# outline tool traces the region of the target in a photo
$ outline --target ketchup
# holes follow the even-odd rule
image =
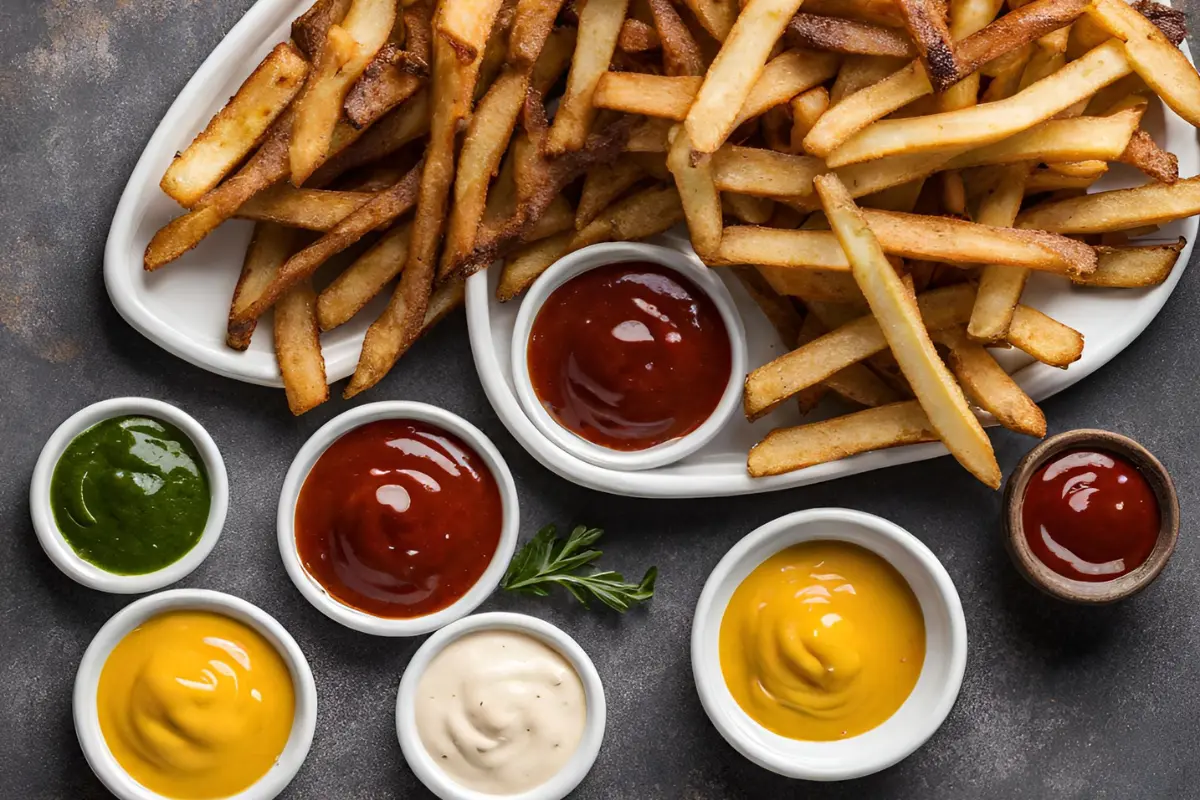
[[[1023,509],[1023,527],[1030,549],[1047,566],[1064,577],[1090,582],[1108,581],[1130,572],[1145,562],[1155,545],[1160,527],[1160,511],[1153,489],[1135,466],[1124,458],[1109,451],[1074,450],[1058,454],[1037,471],[1026,488]]]
[[[309,573],[337,600],[376,616],[395,618],[421,617],[449,606],[464,595],[485,571],[498,548],[502,524],[502,503],[497,483],[481,457],[455,436],[435,426],[411,420],[383,420],[360,426],[335,441],[315,463],[300,491],[295,516],[296,540],[301,561]]]
[[[676,271],[646,262],[626,262],[594,268],[564,283],[547,298],[534,321],[527,350],[530,378],[539,400],[559,423],[588,441],[616,450],[636,452],[685,435],[700,426],[715,410],[729,382],[732,357],[728,331],[712,299]]]

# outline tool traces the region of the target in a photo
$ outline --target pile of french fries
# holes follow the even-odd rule
[[[641,0],[318,0],[167,171],[161,187],[187,210],[155,234],[144,255],[148,271],[173,262],[230,217],[257,222],[228,314],[228,346],[245,350],[261,315],[274,308],[274,342],[291,410],[300,414],[329,398],[318,334],[343,324],[385,290],[392,299],[367,332],[347,398],[375,385],[421,334],[461,303],[465,278],[495,263],[499,301],[514,299],[563,254],[595,242],[646,239],[685,221],[694,250],[709,266],[733,269],[792,350],[747,376],[743,405],[752,420],[791,400],[810,412],[828,392],[864,410],[772,432],[748,454],[751,475],[773,475],[883,447],[940,440],[974,476],[996,488],[1001,472],[973,406],[1010,429],[1042,437],[1045,417],[989,353],[991,347],[1016,347],[1043,363],[1065,368],[1083,353],[1080,333],[1019,302],[1031,269],[1091,287],[1146,287],[1167,279],[1185,243],[1137,247],[1129,242],[1164,223],[1200,213],[1200,178],[1179,179],[1176,158],[1160,148],[1141,126],[1149,104],[1160,100],[1191,124],[1200,126],[1200,75],[1177,48],[1185,35],[1181,13],[1143,0],[806,0]],[[1144,187],[1087,194],[1112,163],[1128,164],[1146,174]]]

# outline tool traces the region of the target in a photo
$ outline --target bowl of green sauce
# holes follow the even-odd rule
[[[228,478],[220,452],[209,434],[194,418],[170,404],[146,398],[115,398],[85,407],[60,425],[45,445],[34,470],[30,493],[31,516],[41,547],[61,571],[79,583],[101,591],[132,594],[153,591],[180,580],[195,569],[211,551],[221,533],[228,507]]]

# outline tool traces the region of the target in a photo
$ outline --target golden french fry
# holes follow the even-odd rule
[[[762,197],[788,198],[813,193],[813,177],[826,171],[824,164],[819,158],[790,155],[761,148],[744,147],[726,144],[712,158],[713,179],[717,189],[727,192],[735,192]]]
[[[703,29],[719,42],[724,42],[730,33],[738,13],[738,8],[734,0],[684,0],[685,4],[690,10]]]
[[[721,199],[723,212],[727,215],[735,218],[744,223],[758,225],[766,224],[772,217],[775,203],[767,198],[733,192],[722,192]]]
[[[319,295],[317,303],[317,318],[321,331],[328,331],[348,321],[400,274],[405,262],[411,233],[411,224],[405,223],[393,227],[331,282]]]
[[[917,49],[920,62],[938,91],[944,91],[960,79],[955,50],[955,43],[948,26],[946,4],[937,0],[897,0],[905,20],[905,25]]]
[[[978,31],[956,43],[955,60],[958,72],[952,83],[978,71],[995,76],[987,70],[988,64],[1009,55],[1016,56],[1016,62],[1007,62],[1004,73],[1012,75],[1012,64],[1028,61],[1033,55],[1032,50],[1023,54],[1018,52],[1037,40],[1078,20],[1089,6],[1090,0],[1035,0],[1005,14]],[[1021,74],[1022,69],[1016,69],[1017,75]]]
[[[887,384],[865,364],[858,363],[850,365],[835,373],[815,387],[808,387],[797,394],[797,400],[803,414],[815,407],[824,389],[829,389],[846,401],[868,407],[877,407],[901,400],[901,394]],[[812,309],[809,300],[809,312],[805,317],[796,343],[797,347],[814,341],[829,330],[822,319]],[[861,302],[865,309],[865,299]]]
[[[310,284],[305,282],[288,291],[280,300],[275,310],[274,323],[274,339],[276,356],[282,376],[289,408],[293,414],[298,416],[325,402],[329,395],[315,312],[316,296]]]
[[[422,89],[402,105],[386,114],[340,152],[326,161],[307,182],[312,188],[321,188],[328,185],[345,173],[388,157],[406,145],[428,134],[430,119],[430,106],[429,91]]]
[[[694,249],[703,257],[717,252],[721,245],[723,226],[720,198],[714,183],[712,158],[694,164],[689,134],[683,125],[678,125],[673,132],[674,138],[667,159],[667,165],[675,179]]]
[[[787,36],[790,41],[805,47],[842,53],[903,58],[913,58],[918,55],[911,39],[902,32],[888,27],[846,19],[809,14],[802,11],[794,16],[787,26]]]
[[[980,272],[979,287],[967,332],[972,340],[988,343],[1000,342],[1005,338],[1030,271],[1022,267],[988,264]],[[996,189],[981,204],[979,221],[1000,226],[1011,226],[1019,212],[1030,170],[1028,162],[1007,167]]]
[[[1098,267],[1093,273],[1072,280],[1078,285],[1121,288],[1140,288],[1158,285],[1164,282],[1174,267],[1186,243],[1182,237],[1174,244],[1142,246],[1097,247]]]
[[[452,47],[463,65],[469,65],[479,58],[487,42],[501,5],[501,0],[459,0],[459,2],[441,4],[436,22],[436,30]]]
[[[618,37],[617,48],[623,52],[628,53],[640,53],[657,49],[662,45],[655,28],[651,25],[638,19],[628,18],[623,24]]]
[[[1160,148],[1146,131],[1138,128],[1131,137],[1127,146],[1116,160],[1134,166],[1153,179],[1162,183],[1171,184],[1178,180],[1178,159],[1175,155]]]
[[[769,109],[786,103],[799,94],[815,87],[837,74],[839,59],[833,54],[796,48],[785,51],[767,62],[737,115],[735,127],[762,114]]]
[[[1099,233],[1167,222],[1200,213],[1200,176],[1172,184],[1152,183],[1136,188],[1094,193],[1081,197],[1042,204],[1023,212],[1016,221],[1020,228],[1033,228],[1060,233]]]
[[[526,289],[547,269],[555,262],[570,251],[570,245],[575,234],[570,230],[523,246],[505,259],[496,292],[497,299],[501,302],[506,302],[516,297]]]
[[[575,212],[565,197],[558,195],[553,198],[541,216],[533,220],[522,234],[522,241],[531,242],[574,229]]]
[[[662,44],[664,68],[668,76],[702,76],[706,70],[706,65],[696,40],[682,20],[670,0],[648,0],[648,4],[655,27]]]
[[[807,0],[804,6],[806,12],[824,16],[851,19],[894,28],[902,28],[904,23],[901,12],[892,0]]]
[[[599,242],[612,240],[623,241],[642,239],[661,233],[684,219],[684,207],[681,203],[680,192],[673,186],[655,186],[640,191],[606,209],[582,230],[577,232],[571,243],[571,250]]]
[[[518,0],[512,29],[510,35],[508,57],[509,62],[519,67],[528,67],[537,61],[547,39],[553,30],[554,22],[562,7],[564,0]]]
[[[909,59],[852,55],[843,59],[837,72],[836,78],[830,90],[831,106],[836,106],[846,99],[864,88],[876,84],[904,67]]]
[[[967,151],[951,159],[946,165],[946,169],[958,169],[987,164],[1006,164],[1030,161],[1049,164],[1095,160],[1107,161],[1119,159],[1128,147],[1131,137],[1137,131],[1144,105],[1105,117],[1078,117],[1070,119],[1051,119],[996,143]]]
[[[232,297],[227,328],[226,344],[232,349],[246,350],[257,325],[257,317],[247,317],[244,312],[272,282],[283,264],[293,254],[295,243],[295,230],[269,223],[255,224],[254,232],[245,256],[242,269]]]
[[[329,29],[335,24],[341,23],[350,8],[351,0],[316,0],[310,8],[294,20],[291,26],[291,37],[311,63],[318,63],[326,43]]]
[[[828,91],[822,85],[801,93],[790,101],[790,108],[793,122],[790,139],[791,151],[797,154],[805,152],[803,145],[803,140],[830,106],[830,99]]]
[[[1003,369],[985,347],[971,340],[961,328],[948,328],[933,333],[933,338],[947,348],[948,365],[965,392],[975,404],[992,415],[1005,427],[1024,434],[1040,438],[1046,435],[1046,421],[1042,411]]]
[[[764,69],[772,48],[781,35],[789,20],[796,12],[803,0],[750,0],[740,14],[708,72],[684,123],[692,149],[701,154],[711,154],[717,150],[736,126],[738,114]]]
[[[839,460],[860,453],[904,445],[937,441],[939,437],[918,401],[906,401],[860,411],[823,421],[773,431],[749,451],[748,470],[752,477],[778,475],[819,464]]]
[[[855,279],[866,298],[892,353],[939,436],[959,462],[982,482],[993,488],[999,488],[1001,476],[990,441],[969,407],[962,391],[936,352],[915,299],[888,261],[875,236],[845,188],[834,175],[816,178],[815,185],[827,217],[850,262]]]
[[[1103,168],[1091,174],[1070,176],[1062,174],[1046,168],[1038,168],[1033,171],[1027,181],[1025,191],[1027,196],[1041,193],[1067,191],[1081,194],[1107,172],[1107,164]]]
[[[848,272],[835,272],[812,269],[799,269],[761,265],[754,265],[777,293],[801,299],[806,302],[817,301],[844,303],[857,303],[865,310],[865,302],[852,277]]]
[[[1007,336],[1007,342],[1041,362],[1056,367],[1065,368],[1082,356],[1084,341],[1082,334],[1034,309],[1020,304],[1014,313]]]
[[[595,114],[593,99],[599,80],[607,72],[630,0],[589,0],[580,14],[579,31],[565,92],[545,142],[545,149],[548,154],[558,154],[583,148]]]
[[[373,199],[374,195],[368,193],[335,191],[311,189],[296,189],[286,184],[279,184],[254,196],[239,208],[236,217],[263,222],[273,222],[282,225],[316,231],[329,231],[345,218]]]
[[[348,92],[343,108],[347,119],[357,128],[366,128],[390,111],[404,103],[419,91],[428,75],[432,35],[431,24],[432,4],[424,0],[404,9],[401,14],[405,31],[405,49],[401,50],[394,44],[387,44],[380,50]]]
[[[578,206],[576,210],[575,228],[581,230],[603,210],[647,175],[636,159],[627,155],[609,166],[589,171],[585,176]]]
[[[596,86],[593,102],[596,107],[681,121],[685,118],[703,78],[686,76],[672,77],[623,72],[606,72],[600,78]]]
[[[866,87],[850,95],[823,114],[804,139],[803,146],[805,151],[822,157],[826,156],[867,126],[922,96],[930,94],[933,88],[920,61],[912,61],[906,66],[879,82]]]

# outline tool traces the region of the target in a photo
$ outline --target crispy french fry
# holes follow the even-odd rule
[[[465,281],[455,279],[440,285],[434,290],[429,299],[420,333],[423,336],[444,319],[464,304],[465,298]]]
[[[675,179],[686,218],[693,246],[702,257],[716,253],[721,246],[723,226],[719,193],[714,184],[712,158],[693,164],[690,136],[682,124],[673,130],[674,138],[667,159],[667,165]]]
[[[430,114],[430,103],[428,90],[421,89],[409,100],[383,116],[347,147],[324,163],[313,175],[307,183],[316,189],[327,186],[344,173],[388,157],[406,145],[424,136],[429,132]]]
[[[1015,311],[1007,336],[1007,342],[1041,362],[1053,366],[1065,368],[1082,356],[1084,341],[1082,334],[1034,309],[1020,304]]]
[[[1046,421],[1042,411],[1004,370],[985,347],[971,340],[962,328],[947,328],[933,333],[933,338],[947,348],[947,363],[965,392],[975,404],[992,415],[1006,428],[1041,439],[1046,433]]]
[[[724,42],[730,33],[738,14],[738,7],[734,0],[684,0],[685,4],[690,10],[703,29],[719,42]]]
[[[563,0],[518,0],[509,42],[508,61],[518,67],[527,67],[537,62],[546,41],[553,29],[554,22],[563,5]]]
[[[294,250],[295,242],[295,230],[269,223],[259,223],[255,227],[232,298],[227,329],[226,344],[234,350],[246,350],[257,325],[257,317],[247,318],[242,312],[254,302],[274,279],[283,263],[288,259]]]
[[[768,198],[733,192],[724,192],[721,196],[722,208],[724,213],[735,218],[744,223],[758,225],[766,224],[773,216],[774,202]]]
[[[568,231],[523,246],[505,259],[496,293],[499,302],[506,302],[516,297],[526,289],[547,269],[555,262],[570,251],[570,245],[575,233]]]
[[[291,37],[310,62],[314,64],[318,62],[325,46],[329,30],[333,25],[341,23],[350,8],[351,0],[316,0],[310,8],[294,20],[291,26]]]
[[[672,4],[669,0],[647,0],[654,24],[662,45],[664,68],[668,76],[702,76],[707,68],[698,44]]]
[[[791,152],[797,154],[804,153],[803,141],[808,134],[818,121],[829,108],[830,100],[828,91],[823,86],[819,86],[802,93],[791,100],[790,105],[792,120],[792,128],[790,138]]]
[[[861,197],[859,201],[860,206],[874,209],[912,213],[919,198],[925,183],[925,179],[920,178]]]
[[[673,186],[655,186],[638,192],[606,209],[582,230],[577,232],[571,243],[571,250],[599,242],[611,240],[624,241],[641,239],[661,233],[684,219],[684,208],[681,204],[679,191]]]
[[[457,55],[460,63],[468,66],[479,58],[488,39],[500,8],[501,0],[472,0],[465,2],[443,3],[439,8],[439,15],[435,25],[437,33],[446,39]]]
[[[691,148],[701,154],[711,154],[717,150],[736,126],[738,114],[767,63],[772,48],[781,35],[788,21],[800,6],[801,0],[750,0],[740,14],[708,72],[685,121]]]
[[[786,103],[800,93],[815,87],[837,74],[838,68],[838,57],[833,54],[801,49],[791,49],[784,52],[767,62],[737,115],[735,127],[763,113],[768,109]]]
[[[956,43],[961,41],[983,29],[995,19],[1002,5],[999,0],[949,0],[949,26],[951,35]],[[980,77],[978,73],[972,73],[948,88],[939,96],[938,111],[950,111],[972,106],[977,103],[980,86]]]
[[[1007,99],[959,110],[923,117],[875,122],[828,155],[826,161],[832,168],[899,153],[910,153],[961,146],[979,146],[997,141],[1032,127],[1127,74],[1131,68],[1117,41],[1099,47],[1055,73]]]
[[[574,229],[575,212],[565,197],[560,195],[553,198],[542,215],[531,223],[522,234],[522,241],[531,242]]]
[[[826,171],[824,164],[820,159],[806,156],[794,156],[765,149],[725,145],[712,158],[713,180],[718,190],[762,197],[786,198],[813,193],[813,177]]]
[[[1090,160],[1117,160],[1125,153],[1131,138],[1137,130],[1144,106],[1105,117],[1083,117],[1048,120],[1004,140],[965,152],[946,163],[946,169],[958,169],[987,164],[1006,164],[1031,161],[1049,164]]]
[[[432,32],[431,27],[432,4],[424,0],[402,10],[402,17],[406,35],[406,47],[403,51],[393,44],[385,45],[370,62],[348,93],[343,107],[348,120],[358,128],[366,128],[388,112],[404,103],[419,91],[428,75]]]
[[[844,58],[838,70],[836,78],[830,90],[831,106],[836,106],[853,94],[886,78],[904,67],[908,59],[853,55]]]
[[[398,276],[405,264],[412,224],[405,223],[393,227],[368,250],[359,257],[320,293],[317,304],[317,318],[321,331],[328,331],[348,321]]]
[[[347,93],[388,38],[396,16],[396,3],[392,0],[354,0],[341,24],[330,27],[326,44],[300,95],[296,100],[289,154],[291,180],[296,185],[302,185],[328,157],[336,123],[340,117]]]
[[[1042,193],[1066,191],[1082,193],[1099,179],[1107,170],[1107,164],[1104,168],[1091,174],[1068,176],[1046,168],[1037,168],[1031,174],[1026,183],[1026,196]]]
[[[274,339],[276,356],[282,376],[289,408],[293,414],[298,416],[325,402],[329,395],[315,312],[316,296],[310,284],[305,282],[292,288],[281,298],[275,310],[274,325]]]
[[[1200,213],[1200,176],[1171,184],[1153,183],[1135,188],[1095,193],[1082,197],[1042,204],[1029,209],[1019,216],[1017,225],[1022,228],[1033,228],[1060,233],[1099,233],[1167,222]]]
[[[1019,50],[1024,46],[1079,19],[1089,5],[1090,0],[1035,0],[1000,17],[982,29],[957,43],[955,49],[955,60],[958,72],[951,84],[985,67],[988,63]],[[1024,61],[1033,56],[1031,51],[1027,56],[1018,56],[1018,61]]]
[[[617,48],[623,52],[628,53],[639,53],[657,49],[662,45],[654,26],[637,19],[627,18],[623,24],[618,37]]]
[[[833,17],[819,16],[801,11],[794,16],[787,26],[787,36],[790,41],[799,46],[842,53],[903,58],[914,58],[917,54],[912,40],[901,31],[878,25]]]
[[[902,28],[904,23],[902,14],[896,4],[890,0],[807,0],[804,6],[806,12],[824,16],[851,19],[894,28]]]
[[[826,156],[867,126],[920,97],[932,93],[932,87],[920,62],[912,61],[908,65],[879,82],[855,92],[831,108],[819,118],[802,143],[805,151],[822,157]]]
[[[905,25],[917,49],[920,61],[931,82],[941,91],[945,91],[962,77],[959,73],[955,52],[955,43],[948,26],[945,3],[934,0],[896,0],[905,18]]]
[[[761,265],[754,265],[777,293],[809,301],[817,301],[851,303],[858,302],[865,309],[865,301],[849,273],[809,269],[794,269]]]
[[[647,175],[639,163],[630,156],[625,156],[609,166],[592,170],[585,176],[576,213],[575,228],[581,230],[605,208]]]
[[[1121,288],[1140,288],[1158,285],[1164,282],[1173,269],[1186,242],[1182,237],[1174,244],[1142,246],[1097,247],[1098,265],[1094,273],[1074,279],[1074,283],[1090,286]]]
[[[673,77],[621,72],[606,72],[599,78],[593,98],[595,107],[683,121],[704,78],[687,76]]]
[[[776,429],[749,451],[748,470],[753,478],[777,475],[849,457],[856,454],[903,445],[937,441],[939,437],[918,401],[907,401],[861,411],[827,420],[788,428]]]
[[[272,222],[287,226],[322,232],[330,230],[345,218],[373,199],[373,195],[366,193],[293,188],[289,185],[281,184],[257,194],[237,210],[237,217],[262,222]]]
[[[566,89],[545,142],[545,150],[549,155],[582,149],[589,131],[595,114],[593,99],[598,83],[607,71],[616,46],[616,42],[628,8],[629,0],[589,0],[581,12],[578,37]]]
[[[1116,160],[1134,166],[1153,179],[1162,183],[1171,184],[1178,180],[1178,157],[1160,148],[1146,131],[1138,129],[1131,137],[1127,146]]]
[[[818,386],[806,388],[797,394],[797,400],[803,414],[814,407],[823,393],[815,390],[829,389],[846,401],[868,407],[877,407],[901,400],[901,394],[888,385],[865,364],[852,364],[833,374]],[[796,346],[808,344],[828,332],[824,322],[810,308],[796,342]]]
[[[664,154],[669,151],[668,134],[674,122],[668,119],[647,118],[633,128],[626,144],[626,150],[631,153],[639,153]]]
[[[827,217],[851,264],[853,274],[878,320],[877,324],[905,376],[939,436],[957,460],[982,482],[993,488],[999,488],[1001,475],[990,441],[969,407],[963,393],[936,352],[915,299],[886,258],[884,252],[845,188],[835,176],[827,175],[816,179],[815,185]]]
[[[1124,42],[1127,59],[1132,68],[1176,113],[1194,126],[1200,126],[1200,75],[1179,49],[1151,22],[1127,4],[1118,0],[1096,0],[1088,9],[1089,16],[1110,34]]]
[[[989,264],[981,270],[978,292],[967,331],[972,340],[987,343],[1000,342],[1005,338],[1030,271],[1022,267]],[[997,187],[981,204],[980,221],[1002,226],[1011,226],[1019,212],[1030,170],[1027,162],[1007,167]]]
[[[191,207],[205,194],[212,189],[262,141],[269,129],[300,89],[308,72],[308,64],[298,50],[289,43],[281,43],[274,48],[239,88],[235,94],[182,153],[177,154],[160,182],[162,190],[185,207]]]

